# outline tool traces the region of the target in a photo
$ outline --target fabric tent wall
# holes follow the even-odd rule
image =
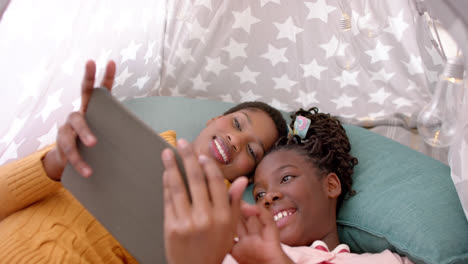
[[[111,0],[96,1],[12,0],[0,23],[0,62],[2,86],[0,128],[0,164],[22,157],[54,141],[57,129],[64,121],[68,113],[79,108],[79,87],[85,61],[89,58],[97,60],[99,81],[105,61],[112,58],[118,64],[114,93],[120,100],[155,95],[178,95],[235,102],[250,100],[261,100],[284,110],[292,110],[301,107],[317,106],[323,111],[339,115],[346,122],[365,126],[447,163],[447,150],[431,149],[420,140],[415,130],[415,118],[423,105],[428,102],[444,62],[423,18],[414,0],[377,1],[363,0],[339,1],[352,9],[353,38],[359,54],[359,66],[350,70],[343,70],[337,67],[334,58],[338,49],[339,37],[337,26],[341,11],[338,0],[319,0],[301,1],[271,0],[249,1],[180,0],[162,1],[140,0],[133,1]],[[359,29],[359,20],[373,13],[382,25],[382,32],[375,37],[367,38]],[[462,136],[451,160],[456,160],[467,155],[467,127],[465,123],[458,128]],[[460,166],[461,178],[466,170],[461,159],[451,167]],[[468,107],[467,99],[462,107]]]

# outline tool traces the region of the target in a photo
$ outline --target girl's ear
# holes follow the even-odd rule
[[[207,121],[206,126],[208,126],[214,121],[223,116],[222,114],[221,116],[217,116],[212,118]]]
[[[341,183],[338,176],[334,173],[329,173],[326,177],[327,186],[328,188],[327,189],[328,197],[331,198],[338,198],[341,193]]]

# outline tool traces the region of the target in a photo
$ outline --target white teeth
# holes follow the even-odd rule
[[[225,163],[226,162],[227,164],[228,160],[227,162],[227,157],[223,149],[219,143],[218,142],[216,138],[214,141],[216,146],[222,157]]]
[[[279,220],[284,217],[292,215],[292,212],[288,212],[285,211],[277,213],[274,217],[274,220],[275,222]]]

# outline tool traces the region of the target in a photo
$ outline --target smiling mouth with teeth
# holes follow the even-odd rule
[[[218,142],[218,138],[216,138],[215,137],[214,142],[218,151],[221,155],[223,159],[226,164],[228,163],[228,159],[226,154],[220,143]]]
[[[289,216],[293,214],[293,212],[282,211],[278,212],[278,213],[274,215],[274,221],[276,222],[283,218],[284,217]]]

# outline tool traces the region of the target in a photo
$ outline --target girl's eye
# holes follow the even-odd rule
[[[255,200],[258,201],[265,196],[265,192],[260,192],[255,196]]]
[[[235,117],[234,119],[234,123],[237,129],[241,130],[240,124],[239,123],[237,119]]]
[[[247,145],[249,153],[253,158],[255,161],[256,163],[257,159],[256,155],[255,153],[251,147],[250,145]]]
[[[283,183],[287,182],[293,178],[293,176],[289,175],[287,175],[283,177],[281,181],[281,183]]]

